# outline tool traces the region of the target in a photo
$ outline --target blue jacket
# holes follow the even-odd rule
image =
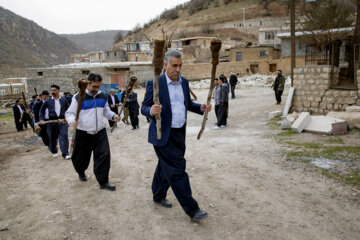
[[[152,105],[154,104],[153,99],[153,80],[149,80],[147,83],[146,93],[141,109],[141,113],[146,117],[150,118],[150,124],[149,128],[148,139],[149,143],[160,147],[165,145],[168,140],[171,131],[172,115],[170,99],[166,78],[164,74],[159,77],[159,101],[162,106],[161,119],[161,127],[162,129],[161,138],[159,141],[157,138],[156,120],[154,116],[151,116],[150,111]],[[182,77],[182,86],[184,94],[184,101],[186,113],[186,119],[187,117],[187,110],[202,115],[203,113],[201,110],[201,104],[195,103],[191,101],[189,89],[189,84],[187,79]]]
[[[39,118],[40,112],[40,110],[43,104],[43,101],[41,100],[42,101],[38,101],[34,103],[31,110],[33,113],[35,117],[35,123],[37,123],[41,120]]]
[[[48,109],[49,113],[49,120],[64,119],[65,117],[65,113],[69,106],[68,102],[67,101],[64,97],[60,97],[62,98],[59,98],[61,108],[60,109],[60,113],[59,118],[57,115],[55,109],[55,100],[52,98],[47,99],[42,105],[40,110],[39,117],[40,120],[45,120],[45,110]]]

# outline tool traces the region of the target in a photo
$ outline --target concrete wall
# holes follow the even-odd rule
[[[360,105],[359,90],[360,84],[357,85],[358,90],[349,90],[331,89],[331,79],[330,81],[331,67],[329,66],[308,66],[304,67],[299,67],[294,70],[294,83],[295,91],[291,109],[293,111],[301,112],[305,111],[309,111],[315,114],[324,114],[333,110],[345,110],[346,107],[352,105]],[[339,71],[336,67],[333,75],[335,79],[338,77]],[[360,83],[360,70],[357,73],[359,83]]]
[[[255,61],[249,62],[244,61],[240,62],[221,62],[217,67],[216,76],[219,76],[220,74],[224,74],[227,76],[229,76],[231,72],[238,73],[241,75],[248,74],[247,70],[248,68],[250,72],[251,65],[258,65],[259,69],[259,74],[272,74],[269,70],[269,62],[263,61]],[[200,63],[196,64],[183,64],[181,75],[191,80],[195,80],[209,78],[211,77],[211,73],[212,65],[209,63]]]

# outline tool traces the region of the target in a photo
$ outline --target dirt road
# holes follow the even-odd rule
[[[144,117],[140,116],[140,130],[130,131],[131,127],[122,125],[109,136],[111,143],[112,163],[109,180],[118,188],[115,192],[100,190],[92,172],[92,162],[86,173],[89,179],[86,183],[79,181],[70,161],[59,158],[53,160],[47,149],[38,141],[32,144],[36,137],[29,131],[22,134],[13,133],[14,126],[2,126],[0,137],[1,156],[0,163],[0,239],[130,239],[215,239],[360,239],[360,209],[358,204],[348,199],[359,193],[354,189],[332,181],[313,171],[307,171],[297,164],[288,162],[282,154],[283,149],[271,135],[275,133],[267,124],[267,113],[280,107],[275,105],[273,92],[266,88],[237,89],[238,98],[230,101],[229,127],[221,130],[212,130],[215,120],[214,113],[210,114],[207,128],[200,141],[196,140],[197,133],[201,125],[202,117],[191,113],[188,115],[186,160],[194,197],[199,203],[200,207],[209,213],[209,217],[199,224],[191,222],[181,208],[170,189],[168,198],[175,205],[170,209],[161,208],[152,202],[151,183],[153,174],[157,161],[152,147],[147,141],[147,125]],[[196,90],[200,102],[205,102],[207,90]],[[137,96],[143,96],[143,90],[139,90]]]

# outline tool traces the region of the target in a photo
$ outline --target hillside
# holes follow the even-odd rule
[[[160,15],[155,17],[143,26],[135,26],[131,33],[124,40],[114,45],[118,47],[124,42],[129,41],[140,41],[150,38],[154,39],[163,36],[163,30],[169,37],[172,33],[172,39],[176,39],[197,36],[207,36],[216,37],[222,39],[224,43],[230,46],[241,45],[245,45],[249,42],[256,42],[258,39],[258,30],[253,26],[249,28],[249,23],[246,28],[241,27],[244,18],[246,23],[246,21],[263,18],[267,19],[272,18],[285,23],[285,18],[289,17],[290,5],[289,7],[290,0],[192,0],[186,3],[181,4],[172,9],[164,10]],[[355,0],[334,0],[344,4],[356,7]],[[305,1],[296,1],[296,7],[298,12],[305,7]],[[268,28],[273,26],[264,26]]]
[[[76,44],[64,37],[60,36],[41,27],[34,22],[24,18],[0,6],[0,67],[26,67],[47,66],[65,63],[69,62],[70,56],[72,53],[81,52],[82,50],[77,47]]]
[[[211,36],[218,37],[224,40],[229,40],[229,44],[235,44],[231,39],[238,39],[243,42],[252,41],[256,41],[258,36],[252,32],[247,32],[241,31],[237,28],[222,28],[221,25],[233,22],[239,22],[243,20],[243,8],[246,9],[245,19],[251,19],[263,17],[282,17],[288,15],[288,5],[286,0],[272,1],[266,6],[268,10],[265,10],[263,3],[262,5],[263,0],[219,0],[215,1],[209,0],[193,0],[189,2],[178,6],[173,9],[165,10],[161,15],[156,17],[146,24],[141,28],[134,28],[133,33],[126,38],[125,41],[134,41],[144,40],[144,34],[150,38],[156,38],[162,35],[162,29],[168,35],[173,34],[173,39],[197,36]]]
[[[124,35],[129,31],[125,30],[106,30],[104,31],[100,31],[92,32],[81,34],[64,34],[60,35],[63,36],[69,39],[75,43],[81,48],[86,50],[88,52],[98,51],[103,50],[103,51],[108,49],[112,47],[114,42],[114,37],[119,31]]]

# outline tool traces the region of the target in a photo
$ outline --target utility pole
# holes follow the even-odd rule
[[[290,8],[291,22],[290,26],[291,30],[291,87],[293,87],[294,77],[294,69],[296,64],[295,59],[296,59],[295,42],[295,0],[290,0]]]

